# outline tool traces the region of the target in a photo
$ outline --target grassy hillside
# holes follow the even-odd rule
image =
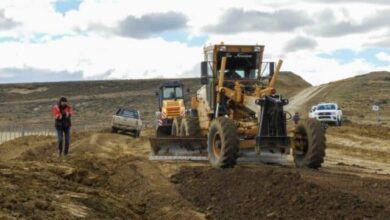
[[[367,74],[329,83],[325,86],[324,90],[308,102],[307,108],[313,104],[320,102],[337,102],[343,110],[343,113],[347,118],[356,122],[364,122],[371,123],[376,122],[376,115],[372,110],[372,106],[375,102],[379,103],[381,108],[380,113],[382,120],[386,121],[390,124],[390,72],[373,72]]]
[[[299,76],[291,72],[281,72],[281,74],[276,84],[276,87],[277,91],[285,97],[290,98],[294,96],[296,94],[303,89],[311,86],[311,84],[306,81]]]
[[[120,106],[126,106],[139,109],[148,121],[153,121],[154,115],[157,108],[157,101],[155,96],[155,92],[159,86],[164,80],[158,79],[151,80],[127,80],[105,81],[93,81],[71,82],[17,84],[6,84],[0,85],[0,127],[9,126],[13,124],[31,126],[47,126],[52,124],[51,108],[60,96],[67,96],[74,109],[75,115],[73,119],[74,125],[96,124],[110,121],[112,113]],[[310,85],[300,77],[290,72],[281,73],[277,86],[279,92],[289,97]],[[200,81],[197,77],[190,79],[182,79],[186,87],[190,88],[192,96],[200,86]]]

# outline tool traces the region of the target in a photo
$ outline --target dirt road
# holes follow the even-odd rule
[[[304,89],[289,100],[289,104],[286,106],[286,110],[292,113],[298,111],[302,113],[303,112],[307,112],[306,105],[308,101],[309,101],[318,94],[322,91],[328,87],[325,83],[324,85],[314,86]]]

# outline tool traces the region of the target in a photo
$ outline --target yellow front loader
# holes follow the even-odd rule
[[[202,86],[197,92],[196,96],[192,97],[191,108],[180,121],[175,121],[181,129],[174,136],[157,140],[151,139],[152,154],[151,159],[157,160],[170,159],[186,159],[193,160],[208,159],[213,166],[220,167],[233,167],[238,160],[255,160],[273,163],[285,163],[285,155],[289,154],[291,150],[297,167],[304,167],[317,168],[321,166],[325,153],[325,131],[317,120],[305,120],[296,127],[291,137],[287,133],[287,122],[290,114],[284,111],[284,107],[289,102],[276,92],[275,86],[282,64],[281,59],[277,64],[263,61],[264,46],[258,45],[230,45],[220,44],[204,48],[204,60],[201,64],[201,80]]]

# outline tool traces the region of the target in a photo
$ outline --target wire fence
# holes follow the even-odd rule
[[[14,140],[14,139],[26,136],[56,136],[56,131],[53,125],[50,126],[46,125],[34,125],[28,124],[30,125],[15,125],[4,127],[0,127],[0,144],[1,144],[7,141]],[[72,132],[76,132],[99,131],[111,129],[111,122],[102,122],[98,123],[86,125],[76,125],[72,126]],[[143,128],[150,128],[155,127],[155,121],[143,121]]]

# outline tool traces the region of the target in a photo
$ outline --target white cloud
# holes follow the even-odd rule
[[[165,41],[157,34],[146,34],[149,39],[135,39],[119,36],[112,32],[120,23],[130,16],[133,20],[154,13],[162,14],[174,11],[187,17],[185,29],[190,36],[207,35],[210,43],[222,42],[235,44],[266,44],[266,58],[275,60],[279,58],[285,59],[284,70],[291,70],[301,75],[307,80],[316,84],[381,69],[390,69],[390,66],[378,66],[365,60],[354,60],[343,64],[337,60],[318,57],[318,53],[330,53],[335,50],[349,48],[356,51],[360,51],[375,44],[380,48],[390,47],[388,35],[390,31],[389,19],[380,21],[380,28],[371,28],[363,25],[367,23],[366,18],[375,18],[375,14],[390,10],[385,1],[379,0],[372,4],[358,0],[354,0],[355,4],[350,4],[346,1],[336,4],[328,4],[323,0],[314,1],[270,0],[259,1],[255,0],[216,0],[210,1],[202,0],[190,2],[179,0],[166,0],[162,1],[148,0],[139,1],[123,0],[84,0],[80,5],[79,10],[71,10],[64,15],[54,10],[53,2],[58,0],[0,0],[0,11],[4,11],[4,16],[7,20],[19,24],[14,27],[8,26],[7,30],[0,31],[0,68],[25,68],[42,69],[55,72],[81,72],[85,78],[109,78],[172,77],[180,75],[198,76],[198,72],[191,74],[202,58],[202,47],[189,46],[183,43]],[[235,9],[243,10],[245,16],[265,17],[268,23],[239,18],[241,24],[251,23],[243,28],[236,28],[240,33],[229,33],[222,31],[214,33],[204,32],[205,26],[230,25],[220,19],[226,12]],[[341,24],[352,27],[353,31],[348,35],[327,37],[317,36],[313,33],[313,27],[322,27],[327,24]],[[276,19],[279,28],[266,26],[274,22],[270,16],[279,11],[303,11],[312,22],[304,22],[289,28],[284,25],[295,18],[289,13],[284,19]],[[376,57],[383,61],[389,61],[388,54],[378,53]],[[1,41],[2,36],[16,38],[17,42]],[[233,13],[229,18],[233,24],[240,13]],[[327,27],[331,30],[337,29],[336,33],[342,32],[337,25]],[[100,30],[91,32],[91,27]],[[272,30],[271,34],[263,30]],[[365,28],[359,28],[362,24]]]
[[[30,43],[16,42],[4,44],[0,44],[0,57],[5,57],[0,64],[0,68],[7,68],[11,67],[20,68],[27,67],[37,69],[48,69],[57,72],[63,71],[74,72],[82,71],[84,78],[93,78],[97,75],[103,75],[107,78],[143,78],[145,71],[149,73],[147,77],[151,77],[159,75],[166,77],[174,77],[182,73],[187,72],[192,69],[195,63],[202,59],[201,52],[201,48],[189,47],[184,44],[169,42],[159,39],[137,40],[119,37],[114,37],[109,39],[98,36],[91,36],[85,37],[82,36],[78,37],[66,37],[62,39],[54,41],[38,43]]]
[[[356,59],[345,63],[341,63],[334,59],[329,59],[323,58],[316,56],[312,56],[309,52],[305,51],[301,51],[287,56],[284,61],[283,69],[292,71],[298,73],[305,79],[315,85],[326,83],[330,81],[340,80],[346,78],[371,72],[376,71],[390,70],[390,63],[386,66],[377,66],[366,61],[361,59]]]
[[[390,62],[390,54],[383,52],[379,52],[381,53],[376,54],[377,59],[382,61],[389,62]]]

